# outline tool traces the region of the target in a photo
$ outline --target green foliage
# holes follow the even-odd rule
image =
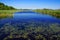
[[[45,14],[50,15],[55,17],[60,18],[60,10],[58,8],[58,10],[46,9],[35,9],[37,10],[32,10],[35,12]]]
[[[9,18],[13,17],[13,13],[22,11],[20,10],[0,10],[0,19],[9,17]]]
[[[0,10],[9,10],[16,9],[14,7],[5,5],[4,3],[0,3]]]

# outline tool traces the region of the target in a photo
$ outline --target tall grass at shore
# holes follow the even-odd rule
[[[0,10],[0,19],[3,18],[9,17],[13,17],[13,15],[15,12],[19,12],[21,10]]]
[[[60,10],[56,10],[48,9],[35,9],[37,10],[32,10],[35,12],[45,14],[50,15],[55,17],[60,18]]]

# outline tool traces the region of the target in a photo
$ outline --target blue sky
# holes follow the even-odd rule
[[[0,2],[1,2],[7,5],[12,6],[18,9],[22,9],[20,8],[25,9],[41,9],[45,8],[52,9],[60,9],[60,0],[0,0]]]

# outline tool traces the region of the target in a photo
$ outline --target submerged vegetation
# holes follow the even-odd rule
[[[60,25],[56,23],[52,24],[49,23],[47,26],[46,23],[43,23],[39,22],[40,25],[37,24],[33,22],[31,24],[29,23],[30,24],[26,23],[22,22],[24,23],[18,23],[12,24],[8,23],[4,24],[5,25],[1,27],[0,30],[0,39],[3,40],[1,39],[6,40],[18,40],[16,39],[21,40],[60,40]]]

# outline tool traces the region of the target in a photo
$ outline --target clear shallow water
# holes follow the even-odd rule
[[[8,36],[10,36],[10,34],[12,34],[12,36],[14,36],[14,34],[18,33],[17,34],[20,34],[20,35],[23,34],[22,36],[25,36],[26,33],[29,33],[27,35],[33,36],[34,35],[34,38],[38,34],[38,35],[42,35],[43,36],[43,38],[46,38],[46,40],[47,40],[52,37],[53,38],[54,35],[56,35],[57,37],[56,38],[58,38],[58,34],[60,36],[60,19],[48,15],[43,15],[43,14],[35,13],[35,12],[16,12],[16,13],[14,13],[13,18],[3,18],[3,19],[0,19],[0,38],[1,40],[5,38],[8,38]],[[30,39],[35,39],[31,37]],[[27,37],[28,39],[29,37]],[[13,33],[13,34],[12,33]],[[36,34],[35,34],[36,33]],[[15,35],[16,36],[16,35]]]

